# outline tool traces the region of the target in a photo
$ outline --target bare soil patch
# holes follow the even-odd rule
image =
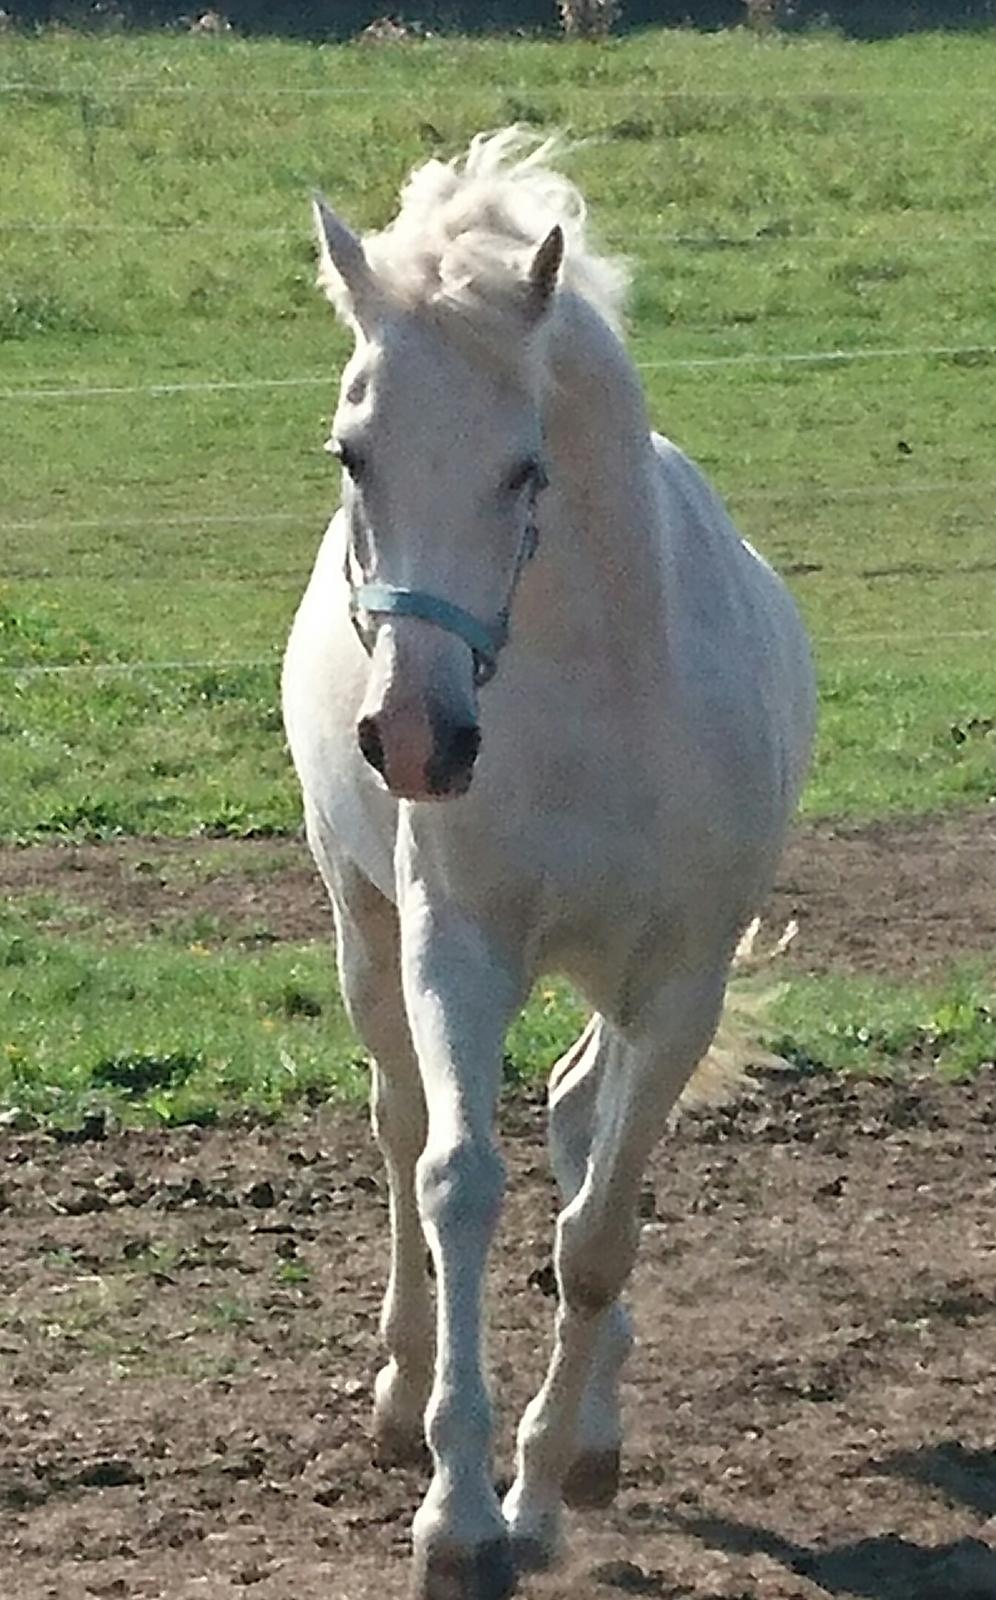
[[[861,824],[822,822],[795,829],[765,915],[777,926],[796,915],[801,931],[789,959],[807,970],[883,971],[899,979],[927,976],[957,957],[992,953],[996,946],[996,818],[991,811]],[[0,847],[0,882],[10,895],[39,894],[86,905],[144,935],[198,925],[198,937],[241,940],[246,943],[328,938],[331,922],[324,893],[305,846],[300,840],[200,841],[141,840],[91,846]]]
[[[996,1074],[959,1086],[917,1079],[888,1083],[780,1075],[737,1109],[688,1117],[658,1155],[645,1201],[646,1232],[633,1292],[640,1342],[625,1385],[628,1434],[622,1494],[614,1510],[572,1520],[568,1565],[523,1587],[528,1600],[607,1600],[631,1594],[678,1600],[994,1600],[996,1589]],[[219,1129],[87,1138],[5,1134],[0,1149],[0,1393],[0,1546],[5,1600],[398,1600],[406,1593],[409,1520],[425,1484],[418,1474],[381,1473],[372,1464],[369,1412],[386,1244],[385,1194],[379,1165],[359,1116],[326,1114],[273,1129]],[[512,1424],[540,1374],[553,1304],[544,1294],[552,1212],[538,1101],[511,1099],[504,1118],[511,1193],[493,1272],[493,1364],[501,1424],[497,1471],[508,1471]]]

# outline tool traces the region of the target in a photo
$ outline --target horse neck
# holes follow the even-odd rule
[[[632,638],[634,629],[660,630],[667,593],[668,549],[661,521],[657,466],[643,394],[635,368],[620,339],[591,307],[575,297],[565,296],[566,303],[550,338],[551,377],[544,417],[552,485],[549,509],[541,514],[545,567],[550,578],[549,601],[559,597],[554,613],[570,612],[584,627],[625,617],[625,632]],[[544,605],[545,627],[550,627],[551,609]]]

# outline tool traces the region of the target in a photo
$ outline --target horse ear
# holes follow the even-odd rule
[[[536,317],[541,316],[548,307],[556,288],[564,256],[564,235],[561,227],[558,223],[551,230],[537,250],[530,265],[528,280],[531,309]]]
[[[330,207],[321,195],[316,193],[313,198],[313,210],[320,257],[318,280],[326,295],[341,316],[362,323],[370,311],[374,295],[374,279],[360,239]]]

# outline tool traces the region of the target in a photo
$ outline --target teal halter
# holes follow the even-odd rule
[[[461,639],[472,650],[475,687],[483,687],[497,672],[498,656],[509,637],[511,604],[524,567],[536,552],[539,539],[532,507],[513,571],[507,602],[493,623],[484,622],[472,613],[452,602],[428,592],[373,582],[354,586],[351,571],[351,548],[347,543],[345,573],[350,595],[350,616],[360,641],[369,655],[373,650],[372,640],[360,620],[361,611],[372,617],[408,616],[427,622]]]

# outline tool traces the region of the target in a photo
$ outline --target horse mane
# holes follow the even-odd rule
[[[560,285],[585,301],[618,331],[629,275],[625,263],[596,251],[587,240],[586,205],[575,184],[547,164],[564,147],[557,138],[543,139],[515,126],[474,137],[466,153],[446,162],[435,158],[414,170],[402,190],[399,213],[385,229],[364,237],[365,254],[380,285],[400,307],[452,314],[469,330],[500,348],[514,317],[521,332],[524,282],[533,254],[557,223],[566,239]]]

